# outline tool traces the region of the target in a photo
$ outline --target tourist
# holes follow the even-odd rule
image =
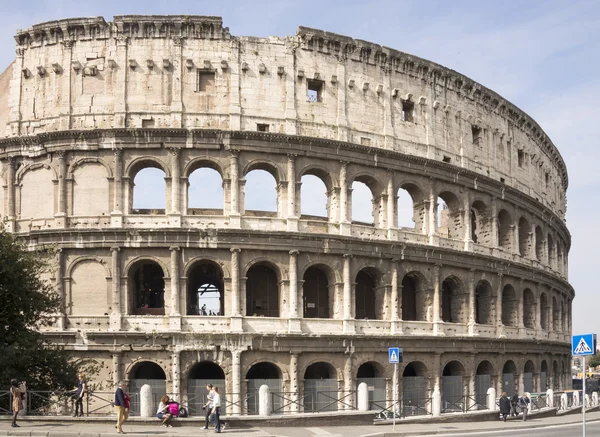
[[[221,403],[221,398],[218,387],[214,387],[214,397],[213,401],[215,430],[216,433],[221,433],[220,411]]]
[[[77,387],[76,391],[74,395],[75,401],[75,409],[73,417],[84,416],[83,401],[83,397],[87,390],[87,382],[85,379],[85,374],[81,373],[77,382]]]
[[[518,416],[518,411],[517,409],[519,401],[519,397],[517,393],[515,392],[511,398],[511,410],[510,415],[513,416]]]
[[[502,417],[504,422],[506,421],[507,417],[510,413],[511,409],[511,403],[507,396],[506,392],[502,392],[502,394],[499,401],[500,413]]]
[[[169,408],[170,401],[168,396],[165,394],[161,397],[160,402],[158,407],[156,416],[161,420],[164,427],[173,427],[170,423],[173,416],[170,412]]]
[[[213,401],[215,393],[213,392],[213,388],[212,384],[207,384],[206,388],[208,392],[207,395],[207,401],[203,407],[201,408],[206,411],[205,412],[205,426],[201,429],[208,429],[209,422],[209,418],[211,414],[213,407]]]
[[[17,423],[17,417],[19,413],[23,408],[23,400],[26,390],[26,382],[23,382],[20,386],[16,379],[12,379],[11,382],[10,392],[12,396],[12,407],[13,415],[12,420],[11,427],[20,427]]]
[[[117,423],[116,427],[119,434],[126,434],[122,429],[122,424],[127,420],[128,414],[128,410],[127,412],[129,406],[127,400],[127,396],[123,388],[123,382],[119,380],[117,389],[115,392],[115,398],[114,403],[117,416]]]
[[[519,400],[519,406],[521,409],[523,413],[523,421],[527,421],[528,407],[529,409],[530,400],[528,397],[527,393],[524,393],[522,397]]]

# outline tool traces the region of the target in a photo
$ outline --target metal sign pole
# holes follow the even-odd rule
[[[398,364],[394,363],[393,387],[393,406],[392,410],[393,418],[393,431],[397,430],[396,429],[396,417],[397,403],[396,405],[397,399],[397,365]],[[585,437],[585,431],[584,433],[584,437]]]
[[[585,414],[586,410],[585,406],[586,386],[586,378],[587,374],[586,361],[586,357],[584,354],[583,359],[583,390],[582,399],[583,401],[582,406],[583,428],[583,437],[586,437],[586,416]]]

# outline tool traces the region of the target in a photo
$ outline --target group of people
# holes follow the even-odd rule
[[[528,413],[529,408],[530,400],[526,392],[520,398],[516,392],[509,400],[506,392],[502,392],[502,394],[499,401],[500,413],[505,422],[508,416],[518,416],[519,412],[519,408],[523,414],[523,421],[526,421]]]

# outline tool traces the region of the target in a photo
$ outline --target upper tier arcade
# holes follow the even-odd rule
[[[519,191],[542,203],[564,221],[568,180],[565,165],[555,146],[536,122],[502,97],[461,74],[424,59],[364,41],[303,27],[293,37],[232,37],[219,17],[187,16],[117,16],[109,23],[101,17],[70,19],[44,23],[16,32],[17,58],[0,77],[0,137],[26,137],[71,130],[160,128],[213,129],[229,131],[261,131],[347,142],[448,163],[460,173],[464,168]]]

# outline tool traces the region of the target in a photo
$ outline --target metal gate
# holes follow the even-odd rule
[[[282,390],[281,379],[249,379],[247,382],[247,394],[246,398],[247,406],[247,414],[258,414],[259,410],[259,390],[262,385],[267,385],[269,388],[271,393],[277,393],[281,394]],[[283,404],[283,396],[271,396],[271,401],[272,411],[282,412]]]
[[[509,397],[517,391],[515,388],[514,383],[514,374],[512,373],[505,373],[502,377],[502,391],[506,392]]]
[[[338,384],[336,379],[309,379],[304,381],[304,393],[303,397],[304,411],[309,412],[334,411],[338,411]]]
[[[409,416],[424,415],[428,414],[428,406],[429,404],[426,392],[426,385],[424,377],[420,376],[412,376],[408,377],[402,377],[402,416]]]
[[[207,383],[219,388],[221,397],[221,414],[226,414],[227,406],[225,388],[225,379],[188,379],[187,386],[187,401],[185,404],[188,409],[189,416],[203,416],[204,414],[202,406],[206,404],[208,392],[206,388]]]
[[[547,373],[545,372],[541,372],[540,375],[540,381],[541,387],[539,387],[539,390],[542,392],[546,392],[547,388]]]
[[[369,378],[357,378],[357,387],[363,382],[367,384],[368,389],[369,409],[372,410],[380,410],[386,407],[386,382],[385,378],[381,377],[371,377]]]
[[[156,410],[160,402],[160,398],[166,393],[166,380],[162,379],[133,379],[129,381],[129,392],[139,395],[137,396],[131,396],[130,411],[130,415],[140,415],[140,398],[139,394],[143,385],[147,384],[151,386],[152,390],[153,409]]]
[[[442,376],[442,412],[451,412],[464,411],[463,384],[463,377],[459,375],[460,376]]]
[[[475,375],[475,393],[476,409],[482,409],[487,408],[487,392],[491,385],[491,376],[487,374],[481,375]]]
[[[534,391],[533,384],[533,374],[531,373],[524,373],[524,391],[530,393]]]

